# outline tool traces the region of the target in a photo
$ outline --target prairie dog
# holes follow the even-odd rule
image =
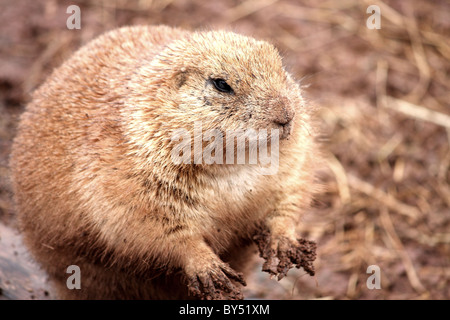
[[[62,298],[91,299],[146,299],[199,298],[205,299],[242,298],[241,285],[245,285],[243,271],[254,241],[266,260],[263,270],[282,278],[292,266],[302,266],[312,275],[313,246],[297,240],[295,229],[300,217],[308,207],[315,188],[313,168],[319,157],[314,141],[313,108],[304,103],[299,86],[285,70],[279,54],[273,45],[228,31],[191,32],[164,26],[132,26],[111,31],[85,45],[51,75],[34,94],[21,118],[12,151],[10,163],[17,210],[26,243],[36,259],[47,272]],[[209,163],[201,162],[175,163],[172,152],[179,142],[171,138],[177,130],[183,129],[195,139],[195,123],[201,123],[203,133],[207,130],[223,133],[230,129],[279,131],[276,173],[264,175],[262,163]],[[78,265],[81,271],[81,289],[69,290],[66,286],[68,265]],[[193,150],[190,158],[195,158],[199,151]],[[202,148],[209,143],[202,139]]]

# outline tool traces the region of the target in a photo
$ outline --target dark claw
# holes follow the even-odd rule
[[[200,297],[201,295],[200,287],[197,277],[192,277],[188,279],[188,284],[189,294],[191,294],[195,297]]]
[[[262,230],[259,234],[255,235],[253,239],[257,245],[261,256],[265,261],[263,265],[262,271],[267,272],[271,275],[276,275],[279,281],[286,276],[289,270],[293,267],[299,268],[302,267],[306,272],[312,276],[315,274],[313,263],[316,257],[316,245],[314,242],[302,239],[299,239],[295,242],[286,238],[273,239],[267,230]],[[277,247],[276,251],[271,248]],[[272,242],[276,240],[276,244]]]
[[[227,265],[222,266],[222,270],[228,278],[229,278],[243,285],[244,286],[246,286],[246,282],[244,278],[242,273],[237,272]]]
[[[235,271],[226,264],[222,264],[209,272],[204,272],[194,277],[190,277],[187,282],[189,293],[198,298],[204,300],[220,300],[226,298],[236,300],[243,300],[243,293],[230,281],[233,280],[245,286],[246,284],[242,274]]]

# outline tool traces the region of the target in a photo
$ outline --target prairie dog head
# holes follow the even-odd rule
[[[280,139],[287,139],[292,133],[295,121],[303,106],[300,87],[284,69],[280,55],[274,46],[264,41],[259,41],[252,38],[225,31],[196,32],[183,39],[174,41],[168,45],[155,57],[149,61],[144,61],[139,69],[131,79],[131,85],[139,88],[138,105],[138,116],[141,124],[159,122],[158,133],[153,132],[152,138],[166,133],[168,137],[173,130],[182,128],[192,130],[194,122],[201,122],[203,130],[219,130],[224,133],[228,130],[266,129],[270,135],[271,129],[278,129]],[[128,104],[136,106],[136,102],[130,98]],[[153,126],[149,126],[148,130],[142,129],[147,133],[153,130]]]

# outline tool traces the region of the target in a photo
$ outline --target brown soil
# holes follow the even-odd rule
[[[304,269],[292,269],[278,282],[260,270],[266,261],[255,254],[254,269],[243,291],[245,298],[293,299],[450,299],[450,41],[449,1],[406,1],[393,0],[377,1],[276,0],[216,1],[188,0],[76,1],[81,9],[81,30],[66,29],[67,8],[74,1],[52,1],[0,0],[0,139],[0,299],[54,299],[53,291],[47,287],[44,276],[29,258],[17,232],[7,162],[18,118],[34,89],[75,50],[96,36],[115,27],[133,24],[165,24],[190,29],[225,28],[273,42],[280,50],[289,71],[302,81],[308,101],[322,108],[320,119],[323,132],[320,138],[326,154],[327,164],[319,175],[327,190],[318,197],[311,212],[306,214],[299,229],[300,235],[317,243],[314,277],[308,277]],[[381,10],[381,29],[366,28],[367,6],[377,4]],[[369,289],[365,282],[371,274],[366,269],[371,265],[378,265],[381,271],[381,289]],[[298,262],[295,256],[275,271],[284,275],[284,268]],[[274,266],[270,264],[263,268],[274,271]]]

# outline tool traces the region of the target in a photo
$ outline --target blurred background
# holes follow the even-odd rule
[[[11,145],[19,115],[30,98],[30,93],[58,66],[78,48],[101,33],[119,26],[138,24],[163,24],[190,29],[228,29],[274,43],[283,56],[286,67],[305,87],[305,95],[310,103],[320,107],[321,142],[326,154],[326,166],[319,172],[319,178],[327,190],[318,196],[311,211],[306,214],[299,229],[302,236],[317,242],[316,277],[310,277],[302,270],[293,270],[279,283],[260,271],[262,262],[255,257],[254,270],[248,280],[244,295],[249,299],[450,299],[450,122],[450,3],[446,1],[348,1],[233,0],[219,1],[144,0],[126,1],[54,1],[0,0],[0,299],[54,299],[52,289],[47,287],[44,274],[31,262],[17,232],[7,165]],[[77,4],[81,10],[81,29],[68,30],[65,23],[68,18],[67,6]],[[371,264],[380,267],[381,289],[368,289],[367,280],[372,274],[366,270]],[[369,29],[366,24],[372,13],[366,9],[371,5],[380,7],[380,29]]]

